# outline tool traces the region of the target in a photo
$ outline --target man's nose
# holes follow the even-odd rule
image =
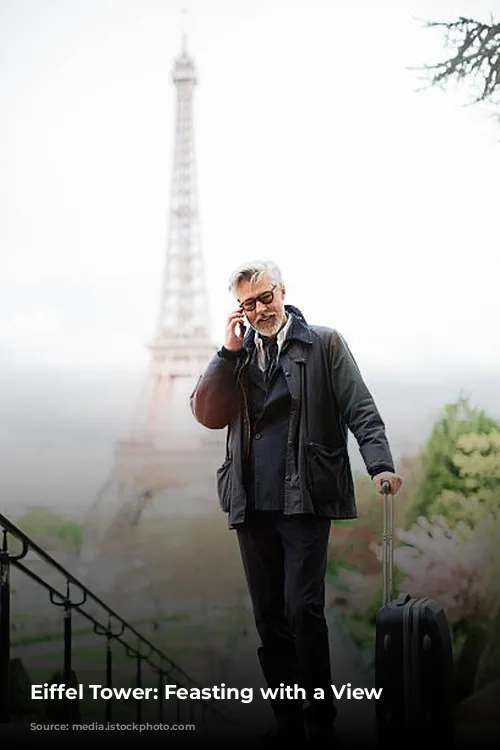
[[[255,310],[256,314],[260,314],[265,311],[268,307],[267,305],[258,300],[256,302],[256,306]]]

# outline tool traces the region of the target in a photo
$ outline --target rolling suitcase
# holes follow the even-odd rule
[[[402,746],[412,741],[436,743],[438,747],[451,746],[454,738],[454,684],[452,647],[449,627],[443,606],[430,598],[414,598],[404,592],[394,600],[392,595],[394,558],[394,501],[391,495],[389,529],[388,520],[390,485],[385,481],[382,486],[384,499],[383,518],[383,603],[376,616],[375,688],[383,690],[376,704],[376,725],[378,742],[383,745],[393,742]]]

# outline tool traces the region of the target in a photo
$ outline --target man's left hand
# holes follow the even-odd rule
[[[379,493],[383,494],[382,491],[382,483],[386,481],[390,484],[390,494],[395,495],[399,490],[402,485],[402,477],[394,473],[390,472],[381,472],[373,477],[372,481],[373,481]]]

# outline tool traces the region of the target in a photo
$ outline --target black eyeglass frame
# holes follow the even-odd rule
[[[274,293],[277,287],[277,284],[274,284],[272,288],[262,293],[254,298],[250,298],[239,304],[240,310],[247,312],[253,312],[256,308],[257,302],[267,305],[271,304],[274,298]],[[270,296],[268,299],[268,294]]]

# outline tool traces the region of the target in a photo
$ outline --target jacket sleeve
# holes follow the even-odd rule
[[[342,419],[353,434],[357,442],[368,473],[372,477],[383,471],[395,472],[394,463],[386,433],[385,426],[374,400],[362,376],[358,366],[345,340],[337,331],[333,331],[328,341],[329,356],[334,394]]]
[[[240,399],[236,377],[239,358],[222,349],[213,356],[204,372],[199,378],[190,398],[190,404],[192,412],[197,421],[206,427],[212,429],[222,429],[230,423],[238,407]]]

